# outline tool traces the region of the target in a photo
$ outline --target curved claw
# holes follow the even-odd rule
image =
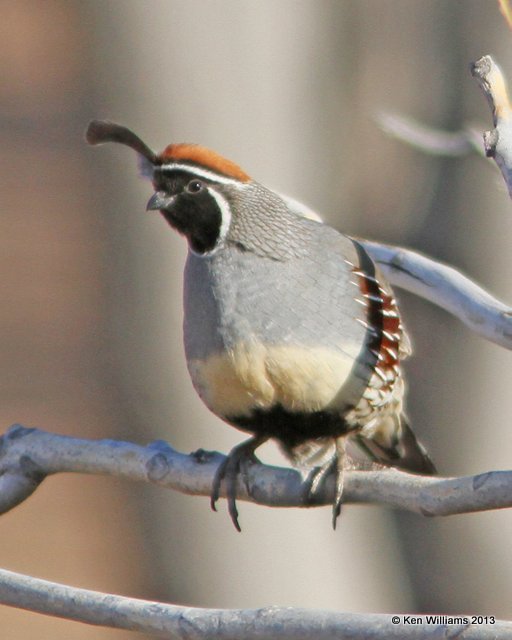
[[[220,496],[220,488],[221,484],[226,472],[226,469],[229,458],[225,458],[216,470],[212,485],[212,489],[210,499],[210,506],[213,511],[217,511],[216,504]]]
[[[337,519],[341,513],[343,494],[344,480],[345,456],[345,437],[339,437],[335,443],[335,452],[332,458],[321,466],[313,469],[304,484],[302,492],[302,498],[305,503],[313,503],[317,492],[320,486],[331,473],[335,473],[335,496],[332,507],[332,523],[333,529],[336,529]]]
[[[344,483],[344,475],[346,455],[346,440],[343,436],[337,439],[335,444],[336,448],[335,460],[336,464],[336,474],[335,497],[332,510],[332,524],[334,531],[336,528],[337,519],[341,512]]]
[[[238,510],[236,505],[237,489],[237,479],[243,459],[237,458],[234,462],[232,471],[229,467],[229,461],[232,458],[228,458],[228,464],[226,473],[228,474],[227,491],[228,512],[235,527],[238,532],[241,532],[241,528],[238,519]]]
[[[223,479],[226,483],[226,496],[228,503],[228,511],[232,521],[237,531],[241,532],[241,528],[238,520],[238,511],[236,506],[237,488],[238,477],[245,462],[255,459],[254,453],[255,449],[265,442],[268,438],[261,436],[256,436],[234,447],[222,463],[218,467],[213,480],[210,501],[211,510],[217,511],[216,504],[220,496],[220,490]]]

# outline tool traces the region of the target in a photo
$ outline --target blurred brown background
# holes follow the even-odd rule
[[[416,248],[462,269],[505,300],[512,300],[512,219],[509,199],[493,164],[480,158],[449,160],[422,155],[384,136],[374,119],[381,110],[408,114],[439,128],[456,129],[471,120],[490,127],[489,111],[468,71],[468,62],[493,53],[512,79],[512,38],[494,2],[441,0],[218,0],[0,0],[0,292],[0,420],[5,429],[14,421],[81,437],[130,439],[142,443],[162,437],[184,452],[201,447],[227,451],[242,436],[209,415],[193,392],[184,365],[181,338],[181,276],[186,246],[158,216],[143,214],[151,188],[137,177],[134,154],[120,147],[86,148],[82,132],[91,117],[108,118],[130,126],[157,150],[170,142],[193,141],[208,145],[241,164],[256,179],[309,204],[341,231]],[[222,503],[219,515],[209,511],[208,501],[111,479],[70,475],[48,479],[31,499],[0,519],[0,566],[9,569],[86,588],[200,606],[255,607],[272,604],[297,605],[346,611],[473,613],[512,618],[511,569],[512,512],[502,512],[429,520],[375,506],[345,508],[338,530],[332,533],[328,510],[275,510],[241,504],[242,535],[235,533]],[[408,364],[410,419],[444,475],[468,474],[512,466],[509,406],[512,360],[509,353],[474,336],[454,319],[412,296],[399,295],[416,353]],[[120,639],[132,634],[94,628],[1,607],[1,640]]]

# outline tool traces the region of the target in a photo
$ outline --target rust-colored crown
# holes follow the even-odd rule
[[[252,179],[237,164],[223,157],[214,151],[199,145],[186,143],[168,145],[158,156],[158,161],[163,164],[170,162],[188,162],[196,164],[202,167],[242,182],[248,182]]]

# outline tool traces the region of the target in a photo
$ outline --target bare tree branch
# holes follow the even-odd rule
[[[279,607],[270,607],[251,610],[205,609],[178,606],[79,589],[6,571],[0,569],[0,602],[23,609],[96,625],[144,632],[175,640],[189,640],[193,638],[208,638],[214,640],[303,640],[313,638],[324,640],[394,640],[453,638],[468,640],[491,640],[511,638],[512,623],[498,620],[485,624],[471,624],[471,616],[449,616],[440,616],[430,623],[425,615],[415,617],[422,623],[410,623],[411,616],[384,614],[357,614]]]
[[[188,494],[209,496],[215,471],[224,458],[220,453],[201,451],[187,455],[176,451],[164,442],[158,441],[145,447],[126,442],[107,440],[87,440],[52,434],[38,429],[28,429],[16,424],[1,438],[0,471],[0,512],[6,512],[28,497],[47,475],[63,472],[74,472],[111,475],[160,485]],[[478,475],[455,478],[420,476],[393,469],[374,470],[346,470],[344,493],[344,503],[381,503],[429,516],[446,515],[512,507],[512,471],[493,471]],[[332,503],[334,493],[333,478],[329,479],[315,497],[315,504],[305,503],[303,497],[303,477],[295,470],[254,463],[248,465],[238,487],[239,499],[276,507],[310,507]]]
[[[444,309],[456,317],[477,334],[507,349],[512,349],[512,308],[499,301],[471,280],[452,267],[440,263],[411,250],[367,241],[360,241],[393,285],[402,288],[428,300]]]
[[[512,108],[509,100],[505,78],[500,68],[494,61],[491,56],[486,55],[471,65],[471,73],[477,80],[490,106],[492,113],[494,130],[484,132],[484,145],[487,156],[493,158],[500,169],[509,190],[509,194],[512,198]]]

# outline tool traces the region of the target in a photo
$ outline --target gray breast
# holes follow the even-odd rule
[[[278,405],[287,411],[307,413],[328,410],[341,413],[358,402],[373,371],[373,362],[368,359],[368,333],[365,327],[366,307],[356,302],[361,293],[353,268],[360,263],[354,242],[329,228],[310,221],[304,221],[307,226],[307,246],[280,260],[248,251],[228,243],[209,256],[189,254],[185,271],[184,302],[185,310],[184,333],[187,362],[194,386],[203,400],[214,413],[223,417],[251,416],[255,410],[267,412]]]
[[[359,292],[350,266],[344,259],[358,265],[358,256],[352,241],[328,227],[311,223],[319,229],[305,254],[282,261],[256,255],[232,245],[227,245],[211,255],[203,257],[189,253],[185,271],[184,294],[185,317],[184,330],[187,359],[203,359],[216,352],[232,349],[238,343],[250,340],[273,344],[324,346],[334,350],[349,350],[355,358],[364,340],[365,328],[357,319],[364,320],[364,309],[355,300]]]

